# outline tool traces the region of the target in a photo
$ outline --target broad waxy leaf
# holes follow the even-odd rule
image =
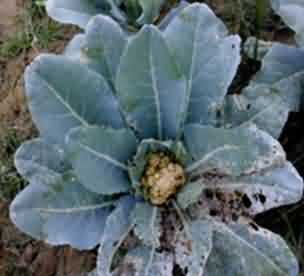
[[[301,107],[304,75],[304,52],[302,49],[291,47],[278,43],[258,42],[263,44],[261,50],[263,56],[262,61],[262,68],[251,82],[249,86],[244,89],[240,95],[227,95],[222,111],[218,117],[220,122],[217,124],[227,127],[234,127],[247,125],[249,123],[254,123],[263,130],[268,132],[275,138],[279,137],[286,122],[290,111],[299,111]],[[255,38],[251,38],[251,40],[245,43],[250,44],[255,48]]]
[[[118,67],[122,53],[127,41],[126,35],[115,21],[108,17],[104,16],[97,16],[92,19],[88,25],[86,29],[86,43],[85,47],[86,53],[89,59],[89,67],[93,69],[97,72],[104,76],[114,87],[115,80]]]
[[[38,139],[31,140],[22,144],[15,154],[15,165],[19,173],[26,179],[30,182],[34,181],[35,182],[44,181],[47,179],[55,179],[59,177],[66,171],[70,169],[68,164],[66,162],[63,150],[57,146],[49,144],[47,141],[37,138]]]
[[[90,19],[95,15],[100,14],[107,14],[112,16],[119,21],[124,22],[125,20],[124,16],[118,8],[115,0],[99,0],[101,1],[93,0],[46,0],[46,6],[47,12],[49,16],[58,21],[63,23],[74,24],[81,28],[85,28]]]
[[[207,189],[207,184],[203,183],[203,181],[198,181],[194,182],[190,182],[185,185],[180,191],[177,195],[177,200],[178,204],[182,209],[186,209],[190,206],[198,202],[201,198],[202,194],[205,189]]]
[[[85,34],[76,36],[69,44],[65,51],[65,55],[81,63],[86,65],[91,69],[100,74],[114,87],[117,69],[120,62],[121,55],[127,41],[126,35],[117,23],[109,17],[100,15],[93,18],[87,26]]]
[[[98,253],[97,266],[97,271],[98,275],[107,276],[111,276],[111,267],[114,257],[118,250],[120,246],[132,229],[133,229],[134,225],[130,216],[130,212],[133,210],[135,202],[133,198],[128,196],[121,198],[116,208],[110,215],[107,219],[103,235],[101,239],[100,246]]]
[[[301,47],[304,47],[304,23],[303,19],[304,9],[304,2],[301,0],[272,0],[271,2],[274,10],[277,14],[281,16],[285,23],[292,29],[296,32],[296,39],[298,43]]]
[[[185,104],[186,82],[170,55],[166,44],[160,32],[154,26],[145,26],[135,37],[130,40],[123,54],[117,77],[116,86],[118,91],[117,94],[122,107],[125,112],[128,121],[136,130],[141,138],[156,138],[163,140],[174,138],[180,129],[182,117],[185,112]],[[133,62],[137,60],[141,62]]]
[[[243,126],[247,126],[253,123],[260,129],[269,133],[275,138],[279,138],[284,126],[287,121],[290,109],[286,103],[280,95],[279,91],[277,89],[264,85],[251,85],[244,89],[240,95],[227,95],[222,111],[218,117],[219,125],[225,126],[227,128],[231,128]]]
[[[30,183],[15,199],[11,205],[10,210],[10,215],[12,220],[17,226],[21,230],[35,238],[44,240],[55,245],[69,244],[80,249],[90,249],[96,246],[99,242],[100,237],[102,233],[106,218],[109,214],[112,202],[107,201],[102,197],[85,189],[72,173],[70,166],[66,162],[63,152],[58,146],[52,145],[41,139],[34,139],[34,140],[24,143],[17,152],[15,159],[15,163],[18,170]],[[91,234],[88,236],[83,236],[83,231]]]
[[[205,4],[193,4],[186,8],[169,24],[164,33],[165,37],[169,44],[169,48],[179,64],[182,71],[187,76],[187,113],[184,114],[184,121],[208,124],[215,122],[216,114],[217,109],[221,106],[228,88],[235,74],[240,61],[240,38],[237,36],[227,36],[227,29],[223,24]]]
[[[227,175],[238,176],[246,174],[251,174],[278,164],[282,164],[285,160],[285,154],[280,144],[268,134],[258,129],[254,126],[243,128],[229,129],[217,128],[195,124],[185,126],[185,140],[186,146],[195,161],[187,167],[187,172],[192,173],[196,171],[200,173],[215,170],[221,174]],[[204,143],[201,141],[207,141]]]
[[[304,66],[304,49],[287,46],[282,44],[276,43],[268,52],[263,60],[261,70],[257,74],[251,83],[251,85],[265,85],[270,86],[278,91],[278,94],[286,104],[290,111],[299,111],[301,102],[303,95]]]
[[[153,249],[149,247],[142,246],[134,249],[129,252],[125,258],[123,263],[125,266],[122,271],[117,275],[132,276],[172,276],[173,270],[173,260],[172,256],[166,253],[156,253]]]
[[[100,194],[109,195],[129,191],[130,185],[128,178],[128,172],[127,161],[131,159],[136,152],[136,147],[137,145],[136,138],[130,130],[124,129],[117,130],[100,127],[81,127],[72,130],[69,134],[66,141],[69,154],[69,159],[79,178],[85,187],[92,191]]]
[[[25,74],[26,90],[30,110],[34,121],[40,132],[41,136],[59,144],[63,144],[65,136],[70,129],[80,126],[88,126],[92,124],[105,125],[120,129],[124,124],[119,109],[118,104],[105,80],[99,75],[92,71],[88,70],[86,66],[81,65],[63,57],[52,55],[40,55],[27,69]]]
[[[244,225],[238,224],[227,225],[213,221],[213,231],[212,250],[207,262],[204,275],[208,276],[227,275],[235,275],[250,276],[254,275],[265,276],[273,275],[280,276],[290,275],[291,276],[297,276],[299,272],[298,265],[296,259],[289,249],[284,241],[277,235],[263,229],[256,230]]]
[[[59,245],[68,244],[79,249],[91,249],[97,245],[102,234],[106,219],[110,212],[109,207],[113,204],[107,202],[100,195],[87,191],[81,184],[71,173],[66,173],[57,178],[49,179],[43,181],[40,177],[38,183],[34,177],[31,184],[24,189],[15,199],[10,207],[10,216],[12,221],[16,224],[19,229],[33,237],[43,240],[54,245]],[[83,235],[83,233],[90,233],[90,235]]]
[[[142,240],[145,245],[150,246],[155,249],[155,248],[159,247],[160,243],[159,239],[161,235],[160,224],[160,213],[159,215],[160,210],[159,208],[150,204],[146,202],[138,202],[132,213],[132,217],[134,218],[135,228],[134,226],[134,231],[137,237]]]

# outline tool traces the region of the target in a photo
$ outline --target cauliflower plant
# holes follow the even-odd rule
[[[65,50],[65,56],[41,55],[27,68],[25,76],[27,98],[33,119],[41,136],[22,145],[16,154],[16,168],[30,183],[16,198],[10,208],[11,220],[25,233],[54,245],[68,244],[79,249],[91,249],[100,244],[96,274],[103,275],[172,276],[179,272],[189,276],[248,275],[266,275],[295,276],[299,273],[297,261],[285,243],[279,236],[257,226],[250,220],[254,215],[274,207],[295,202],[302,198],[303,181],[286,157],[284,150],[275,138],[281,131],[289,110],[279,94],[266,85],[259,87],[252,85],[246,88],[241,99],[226,94],[240,64],[240,38],[236,35],[229,35],[225,26],[205,4],[192,4],[183,9],[162,31],[151,25],[146,25],[135,35],[127,36],[118,24],[108,17],[99,15],[91,20],[81,38],[81,43],[77,43],[78,35]]]

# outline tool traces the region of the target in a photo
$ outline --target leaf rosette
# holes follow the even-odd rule
[[[171,276],[177,267],[186,275],[290,275],[295,276],[299,273],[297,261],[282,239],[269,231],[254,227],[246,221],[256,214],[278,206],[293,203],[301,199],[303,188],[302,179],[288,161],[279,142],[269,133],[266,124],[262,131],[258,121],[247,119],[255,115],[248,111],[237,118],[227,111],[227,91],[236,73],[240,60],[240,37],[229,35],[225,26],[205,4],[192,4],[183,9],[162,31],[151,25],[145,25],[135,36],[127,37],[119,25],[109,17],[98,15],[89,22],[85,34],[76,36],[66,50],[65,56],[41,55],[27,68],[25,76],[27,98],[33,119],[40,133],[40,138],[24,143],[16,153],[16,168],[31,183],[16,198],[9,209],[12,221],[25,233],[54,245],[68,244],[78,249],[91,249],[100,244],[97,268],[97,275],[156,275]],[[154,185],[163,194],[165,184],[171,189],[161,201],[152,201]],[[270,124],[272,130],[279,132],[281,127]],[[235,200],[225,200],[234,195]]]

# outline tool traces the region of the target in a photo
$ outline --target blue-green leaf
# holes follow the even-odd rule
[[[92,1],[88,0],[46,0],[46,8],[49,16],[58,21],[63,23],[74,24],[81,28],[85,28],[90,19],[95,15],[100,14],[108,14],[112,16],[118,20],[124,23],[125,18],[121,11],[118,8],[115,0],[105,0],[101,1],[93,0]]]
[[[31,140],[24,143],[20,146],[15,155],[15,165],[18,171],[24,178],[30,182],[34,181],[37,182],[44,181],[47,179],[54,179],[59,178],[61,174],[70,169],[70,167],[67,163],[65,159],[64,151],[57,146],[48,143],[45,140],[37,138],[38,139]]]
[[[195,124],[185,126],[185,140],[186,146],[195,161],[187,167],[187,172],[191,174],[196,171],[200,174],[204,172],[215,170],[220,174],[238,176],[245,174],[250,174],[271,167],[275,164],[282,164],[285,160],[285,153],[279,142],[274,139],[268,134],[260,130],[253,126],[242,128],[230,129],[216,128],[208,126],[203,126]]]
[[[113,88],[115,85],[115,79],[121,56],[126,44],[127,40],[126,34],[122,31],[121,26],[108,16],[97,15],[90,20],[85,30],[85,34],[79,34],[75,36],[65,49],[64,55],[69,58],[75,61],[86,65],[91,69],[100,74],[105,78]]]
[[[150,204],[146,202],[138,202],[135,207],[132,213],[132,217],[135,223],[134,232],[136,235],[145,245],[153,247],[154,249],[160,246],[160,238],[161,234],[160,223],[161,225],[160,216],[160,209],[157,207]]]
[[[134,208],[135,200],[131,197],[124,197],[120,199],[115,210],[111,214],[108,218],[105,227],[104,232],[101,238],[100,247],[98,252],[97,267],[97,271],[98,275],[107,276],[111,276],[111,268],[113,261],[113,259],[119,248],[128,235],[134,227],[130,214]]]
[[[248,38],[247,39],[244,44],[243,49],[243,50],[248,57],[255,60],[260,61],[262,61],[265,56],[271,48],[276,42],[260,40],[255,37],[252,36]]]
[[[182,209],[186,209],[190,206],[196,203],[201,199],[202,193],[206,188],[206,186],[201,179],[200,181],[192,182],[187,183],[179,192],[177,195],[177,200],[178,204]]]
[[[239,275],[246,276],[259,275],[293,276],[297,276],[299,272],[298,264],[296,259],[282,238],[275,234],[263,229],[254,229],[247,225],[235,224],[227,225],[213,221],[213,236],[212,251],[208,259],[205,271],[204,276],[231,275]]]
[[[304,2],[300,0],[272,0],[271,2],[274,10],[277,14],[281,16],[284,21],[296,34],[296,39],[298,43],[300,46],[304,47],[304,23],[303,19],[304,9]]]
[[[166,1],[164,0],[138,0],[140,5],[142,9],[142,13],[140,17],[139,17],[137,21],[139,25],[149,24],[153,23],[156,18],[160,15],[160,11],[162,7]]]
[[[82,127],[71,130],[67,138],[67,147],[69,154],[69,159],[77,175],[85,187],[94,192],[101,194],[108,195],[129,191],[130,185],[128,178],[128,172],[127,161],[131,159],[136,152],[137,143],[135,137],[131,131],[126,129],[117,130],[100,127]]]
[[[121,56],[126,44],[127,40],[126,34],[122,30],[116,22],[110,18],[105,16],[95,16],[92,20],[88,25],[86,29],[86,43],[85,47],[86,53],[89,59],[89,67],[94,69],[96,72],[100,73],[114,86],[116,75],[120,61]]]
[[[299,111],[300,109],[301,101],[303,97],[304,73],[304,49],[287,46],[282,44],[276,43],[268,52],[262,62],[262,67],[251,83],[251,85],[266,85],[278,91],[278,94],[286,104],[290,111]]]
[[[178,2],[175,7],[171,7],[171,8],[168,13],[161,21],[158,26],[160,30],[165,30],[166,28],[176,16],[178,16],[183,9],[189,5],[190,5],[189,3],[183,0],[182,0]]]
[[[227,30],[224,25],[205,4],[192,4],[184,9],[169,25],[164,32],[165,37],[169,44],[169,48],[179,64],[182,71],[187,76],[187,101],[188,111],[185,115],[184,121],[210,124],[215,122],[216,112],[221,105],[227,92],[227,90],[235,75],[240,61],[240,38],[237,36],[227,36]]]
[[[178,233],[176,238],[177,240],[175,246],[175,253],[176,263],[185,271],[187,271],[187,276],[201,276],[205,275],[205,267],[211,251],[212,249],[212,241],[213,237],[212,228],[212,224],[208,221],[199,220],[188,223],[184,220],[184,231]]]
[[[240,95],[227,95],[222,111],[218,117],[219,121],[219,125],[223,126],[227,128],[231,128],[243,126],[247,126],[253,123],[258,126],[258,128],[267,132],[275,138],[279,138],[288,118],[290,110],[287,103],[282,98],[278,90],[267,85],[250,85],[244,89]]]
[[[68,244],[79,249],[91,249],[99,243],[102,234],[106,219],[110,212],[109,208],[114,202],[106,202],[104,198],[85,189],[72,173],[67,173],[52,179],[44,179],[40,178],[38,183],[37,178],[33,177],[30,185],[25,188],[15,199],[10,207],[10,215],[11,219],[19,229],[37,239],[43,240],[53,245],[59,245]],[[83,235],[83,233],[91,233],[88,235]]]
[[[186,83],[184,78],[178,70],[176,65],[170,55],[166,44],[160,32],[154,27],[150,25],[144,27],[135,37],[130,40],[123,54],[116,81],[117,93],[122,107],[126,114],[127,121],[131,123],[142,138],[158,138],[162,140],[175,137],[181,126],[181,120],[185,111],[185,101]]]
[[[63,57],[52,55],[41,55],[27,68],[25,78],[26,92],[32,117],[42,136],[56,143],[63,144],[65,136],[70,129],[79,126],[88,126],[92,124],[105,125],[120,129],[124,124],[119,109],[118,104],[104,78],[86,67]]]
[[[249,224],[223,223],[208,217],[199,220],[195,220],[189,223],[185,224],[184,231],[177,231],[173,238],[175,242],[175,259],[177,264],[185,271],[187,276],[193,276],[202,275],[207,276],[230,275],[237,275],[248,276],[255,275],[264,276],[272,275],[281,276],[286,275],[293,276],[297,276],[299,272],[299,268],[295,257],[282,238],[264,229],[257,227],[253,227]]]

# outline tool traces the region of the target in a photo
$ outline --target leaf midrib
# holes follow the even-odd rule
[[[102,159],[110,163],[116,167],[118,167],[126,171],[128,171],[128,167],[124,164],[117,160],[113,158],[109,155],[99,152],[90,147],[89,146],[82,143],[79,143],[79,146],[86,151],[94,155],[100,159]]]
[[[87,121],[82,118],[71,105],[67,103],[63,97],[59,94],[58,93],[56,89],[46,80],[36,72],[35,73],[39,80],[45,84],[49,90],[55,97],[69,112],[66,113],[68,114],[70,113],[76,120],[80,122],[80,124],[86,127],[89,127],[90,125]]]
[[[82,212],[94,211],[95,210],[104,208],[113,205],[113,202],[106,202],[108,203],[97,204],[95,205],[81,206],[73,208],[67,208],[63,209],[55,208],[35,208],[32,210],[35,210],[41,213],[58,214],[70,214]]]

